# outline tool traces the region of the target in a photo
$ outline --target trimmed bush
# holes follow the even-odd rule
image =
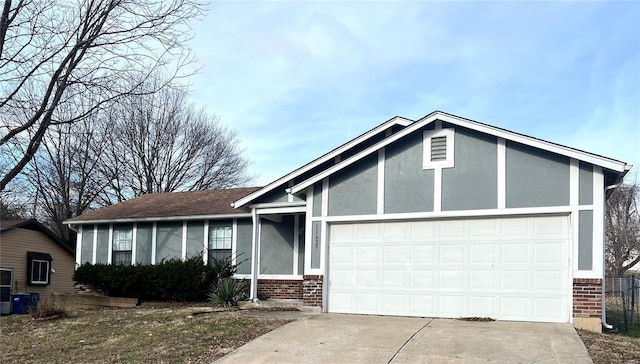
[[[81,266],[75,271],[73,279],[80,284],[88,285],[111,296],[124,297],[134,297],[146,301],[172,301],[185,302],[206,301],[212,283],[229,276],[236,270],[230,259],[224,264],[217,263],[211,266],[204,264],[201,256],[194,256],[183,261],[179,259],[164,260],[156,265],[138,265],[132,266],[97,264],[93,265],[88,263]]]

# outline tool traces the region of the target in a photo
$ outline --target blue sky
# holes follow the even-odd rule
[[[203,21],[192,24],[196,35],[190,44],[203,70],[193,78],[193,99],[221,118],[222,122],[237,131],[247,158],[253,162],[250,172],[259,175],[253,185],[266,184],[396,115],[417,119],[435,110],[440,110],[514,131],[615,158],[640,167],[640,1],[627,2],[249,2],[214,2]]]

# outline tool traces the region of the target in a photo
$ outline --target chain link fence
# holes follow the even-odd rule
[[[627,276],[625,277],[612,277],[606,278],[605,284],[606,294],[606,319],[607,323],[614,326],[614,328],[621,332],[640,331],[640,280],[633,276]]]

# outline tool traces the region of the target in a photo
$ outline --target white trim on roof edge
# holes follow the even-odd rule
[[[300,192],[307,187],[352,164],[377,150],[382,148],[423,127],[436,120],[440,120],[449,123],[495,136],[507,140],[513,141],[547,151],[584,161],[608,169],[621,173],[629,170],[630,166],[623,162],[562,146],[549,142],[493,127],[468,120],[455,116],[436,111],[415,122],[410,126],[341,162],[286,190],[288,193],[295,194]]]
[[[243,217],[250,218],[252,213],[238,213],[236,214],[203,215],[189,215],[181,216],[159,217],[122,218],[110,219],[83,220],[77,221],[68,220],[63,222],[63,224],[72,225],[99,224],[104,223],[118,223],[141,222],[177,221],[190,220],[218,220],[222,219],[245,218]]]
[[[338,147],[313,161],[290,173],[280,178],[258,190],[232,203],[231,206],[235,208],[242,207],[259,197],[263,195],[291,179],[293,179],[327,161],[332,159],[345,151],[377,134],[382,131],[387,129],[395,125],[408,126],[414,123],[414,121],[400,116],[396,116],[391,119],[379,125],[359,136]]]

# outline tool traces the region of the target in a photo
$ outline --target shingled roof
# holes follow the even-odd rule
[[[112,220],[165,218],[187,216],[204,216],[241,214],[247,212],[230,207],[231,203],[261,188],[252,186],[251,188],[239,188],[212,190],[148,194],[80,215],[67,221],[69,223],[78,223],[92,221]]]

